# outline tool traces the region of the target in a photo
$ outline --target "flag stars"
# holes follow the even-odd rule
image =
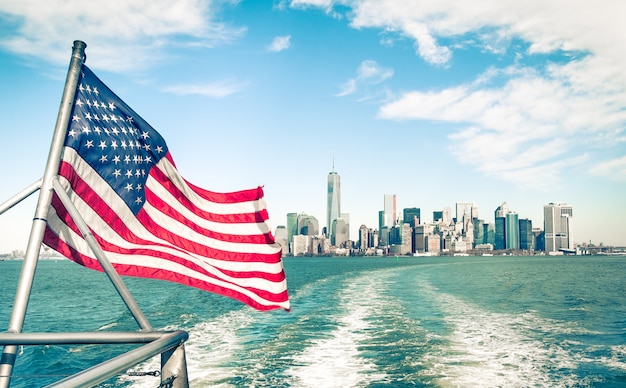
[[[102,150],[106,149],[107,148],[106,141],[100,141],[100,142],[98,147]]]
[[[73,121],[78,122],[80,119],[78,115],[73,115],[72,120]]]
[[[121,171],[119,169],[115,169],[113,173],[111,174],[117,178],[119,178],[121,175]]]
[[[111,102],[110,103],[109,101],[108,106],[110,110],[114,110],[116,108],[114,104]]]
[[[142,199],[141,197],[137,197],[135,201],[135,203],[140,204],[144,201]]]
[[[121,162],[121,157],[119,155],[115,155],[117,156],[114,156],[113,161],[114,164],[117,164]]]
[[[86,140],[85,147],[88,149],[92,148],[93,146],[94,148],[93,140],[88,140],[87,142]]]
[[[108,156],[106,155],[102,155],[99,160],[102,163],[104,163],[108,161]]]
[[[125,174],[126,177],[130,179],[131,177],[132,179],[133,175],[132,170],[127,170],[127,172]],[[132,184],[131,187],[132,189]]]
[[[131,183],[127,183],[129,184],[126,184],[125,189],[129,192],[133,190],[133,185]]]

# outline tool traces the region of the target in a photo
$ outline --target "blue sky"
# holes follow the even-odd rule
[[[626,3],[619,1],[527,1],[387,1],[383,0],[343,1],[320,0],[278,1],[91,1],[0,1],[0,127],[2,143],[0,201],[7,199],[42,176],[74,39],[86,41],[87,64],[112,89],[163,135],[183,176],[196,185],[218,191],[231,191],[263,185],[272,226],[285,224],[287,212],[309,212],[325,225],[326,178],[333,164],[341,177],[342,212],[349,213],[353,240],[361,223],[376,228],[384,194],[397,194],[398,207],[421,207],[424,222],[432,222],[432,212],[459,202],[476,202],[480,217],[492,223],[495,208],[503,202],[538,227],[543,227],[543,205],[561,201],[574,206],[575,241],[626,245],[626,72],[626,30],[622,27]],[[34,196],[0,216],[0,253],[25,249],[35,204]]]

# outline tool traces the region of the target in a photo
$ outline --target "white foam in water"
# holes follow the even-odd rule
[[[375,279],[368,279],[363,277],[352,281],[346,288],[341,298],[346,303],[340,303],[348,309],[343,316],[328,317],[336,321],[338,327],[326,338],[316,340],[293,359],[294,366],[287,370],[287,374],[291,376],[293,380],[289,385],[299,387],[351,387],[364,386],[370,382],[382,379],[385,375],[378,373],[371,373],[376,369],[375,365],[360,356],[359,344],[368,338],[367,330],[370,326],[366,319],[379,308],[380,301],[376,299],[377,292],[380,282]]]
[[[253,319],[247,310],[243,309],[230,312],[210,321],[201,323],[188,330],[189,338],[185,345],[185,349],[189,382],[191,386],[201,387],[206,386],[220,386],[220,382],[236,376],[236,371],[223,365],[229,361],[241,346],[236,335],[236,330],[248,325]],[[158,385],[159,380],[152,377],[134,377],[124,376],[121,381],[133,381],[132,388],[153,388]],[[147,371],[160,370],[160,357],[155,357],[151,361],[137,366],[134,370],[141,371]],[[167,328],[164,330],[171,330],[174,328]]]
[[[425,374],[432,376],[439,376],[439,383],[445,386],[449,385],[463,387],[477,386],[486,387],[520,387],[535,386],[570,387],[579,383],[577,377],[564,371],[574,369],[582,360],[556,344],[545,342],[533,337],[533,330],[547,331],[560,323],[538,317],[532,312],[518,315],[489,312],[468,304],[450,295],[434,292],[430,296],[437,299],[445,313],[445,321],[453,331],[448,338],[449,344],[437,354],[431,355],[430,368]],[[428,290],[428,285],[422,284],[420,289]]]

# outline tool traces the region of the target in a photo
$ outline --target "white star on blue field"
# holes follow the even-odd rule
[[[86,41],[86,63],[100,79],[162,135],[182,175],[196,185],[214,191],[234,191],[263,185],[272,227],[285,224],[287,212],[315,214],[321,226],[326,224],[326,177],[333,167],[341,177],[341,213],[350,213],[351,239],[358,239],[357,230],[362,224],[376,229],[384,194],[397,194],[398,208],[420,207],[424,223],[432,221],[432,212],[462,202],[476,202],[480,218],[493,223],[495,209],[502,203],[543,229],[543,206],[553,201],[573,205],[575,243],[626,245],[623,221],[626,217],[626,31],[621,24],[626,8],[624,1],[525,1],[409,1],[382,0],[202,1],[177,2],[154,0],[108,2],[0,1],[0,85],[1,169],[0,203],[42,177],[74,40]],[[0,254],[25,249],[35,206],[35,195],[0,216]]]

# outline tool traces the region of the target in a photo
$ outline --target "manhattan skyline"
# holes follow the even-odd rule
[[[427,223],[433,211],[462,202],[476,203],[485,219],[504,201],[521,216],[542,224],[545,203],[567,203],[575,208],[575,241],[626,246],[623,222],[626,217],[626,74],[626,32],[621,26],[626,3],[608,0],[601,6],[583,1],[549,3],[477,0],[472,7],[458,7],[458,2],[336,1],[295,0],[173,3],[159,0],[139,4],[129,1],[68,4],[60,0],[51,0],[43,7],[37,1],[0,2],[0,118],[1,138],[0,203],[42,177],[74,39],[86,41],[87,65],[143,118],[162,134],[182,175],[195,184],[216,191],[234,191],[263,185],[272,228],[284,224],[286,213],[303,211],[316,216],[326,226],[327,181],[331,158],[341,176],[341,213],[349,214],[352,240],[360,224],[376,226],[385,193],[397,195],[397,210],[419,206]],[[37,200],[34,195],[0,216],[0,253],[25,249]]]

